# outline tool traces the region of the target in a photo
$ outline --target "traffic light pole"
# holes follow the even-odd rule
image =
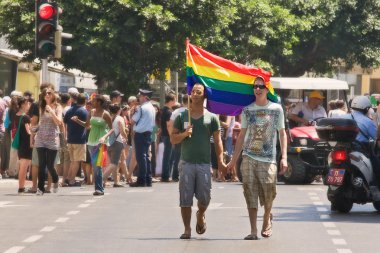
[[[46,59],[41,59],[41,80],[40,84],[44,83],[49,82],[48,69],[48,60]]]

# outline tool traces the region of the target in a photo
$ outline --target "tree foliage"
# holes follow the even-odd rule
[[[63,43],[73,45],[73,52],[63,55],[62,63],[68,68],[76,68],[95,74],[99,82],[110,81],[117,87],[127,92],[146,83],[148,77],[152,74],[161,78],[167,68],[180,71],[184,69],[185,61],[185,41],[188,37],[191,42],[224,57],[247,64],[252,64],[271,69],[277,75],[298,76],[310,71],[325,73],[331,70],[337,62],[351,65],[356,62],[365,67],[379,66],[380,58],[380,26],[379,1],[375,0],[214,0],[71,0],[58,1],[63,10],[60,20],[65,32],[73,33],[74,39]],[[0,0],[0,35],[6,36],[7,41],[13,48],[30,53],[28,60],[34,57],[34,0]]]

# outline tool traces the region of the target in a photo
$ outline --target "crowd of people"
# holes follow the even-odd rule
[[[166,94],[164,107],[160,108],[158,104],[150,99],[152,91],[140,89],[138,95],[125,99],[123,94],[116,89],[108,95],[78,93],[77,88],[69,88],[67,93],[56,92],[52,83],[41,84],[39,98],[35,100],[31,92],[14,91],[8,96],[0,98],[0,147],[1,171],[0,178],[18,178],[19,182],[18,193],[24,193],[41,195],[52,192],[57,192],[59,187],[74,187],[86,184],[95,186],[94,195],[104,195],[104,187],[124,187],[127,183],[132,187],[150,187],[154,181],[169,182],[179,182],[179,165],[181,153],[181,144],[171,144],[170,135],[176,117],[188,107],[188,95],[182,95],[182,103],[178,103],[174,94]],[[234,140],[236,140],[240,123],[233,117],[220,115],[219,119],[224,151],[224,158],[226,162],[232,157]],[[238,181],[234,167],[228,175],[220,169],[216,160],[213,137],[211,135],[210,144],[212,159],[212,177],[214,181]],[[32,181],[30,188],[26,188],[26,178]]]

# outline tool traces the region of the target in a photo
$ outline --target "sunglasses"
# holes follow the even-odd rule
[[[52,95],[52,92],[49,91],[44,94],[46,95]]]
[[[264,85],[253,85],[253,88],[254,90],[259,89],[261,90],[266,88],[266,86]]]
[[[193,94],[200,95],[204,94],[203,93],[203,92],[199,90],[194,90],[190,92]]]

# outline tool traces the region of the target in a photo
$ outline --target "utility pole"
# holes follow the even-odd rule
[[[48,71],[48,60],[46,59],[41,59],[41,83],[45,83],[51,81],[49,80]]]
[[[175,90],[176,98],[177,103],[179,98],[178,85],[178,71],[175,71],[174,74]]]

